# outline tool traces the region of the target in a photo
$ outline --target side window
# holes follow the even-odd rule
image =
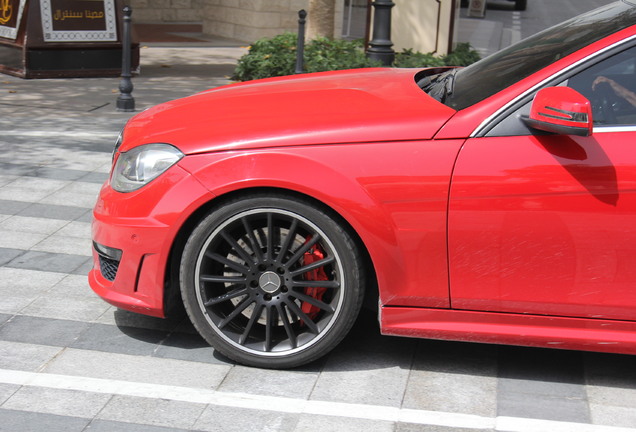
[[[600,62],[569,78],[564,84],[578,91],[592,102],[594,124],[598,126],[611,125],[636,125],[636,47],[632,47]]]

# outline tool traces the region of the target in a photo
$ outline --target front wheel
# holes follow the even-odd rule
[[[350,330],[358,314],[363,298],[363,283],[362,260],[354,241],[334,219],[317,207],[301,200],[276,195],[272,196],[253,196],[229,202],[211,212],[194,230],[185,246],[180,269],[180,281],[185,307],[195,327],[206,340],[225,356],[247,365],[271,368],[287,368],[299,366],[319,358],[334,348]]]

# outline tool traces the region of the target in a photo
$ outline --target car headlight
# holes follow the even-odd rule
[[[111,181],[111,185],[113,189],[119,192],[132,192],[144,186],[167,170],[184,156],[183,153],[173,146],[168,144],[158,143],[139,146],[120,154],[114,167]]]

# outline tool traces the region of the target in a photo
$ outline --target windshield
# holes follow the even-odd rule
[[[466,108],[498,92],[558,60],[588,45],[622,29],[636,24],[636,5],[629,1],[623,0],[572,19],[535,35],[463,69],[457,71],[454,77],[454,87],[443,102],[450,107],[459,110]]]

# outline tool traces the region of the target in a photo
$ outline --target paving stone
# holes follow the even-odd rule
[[[84,297],[74,297],[66,296],[55,291],[48,291],[42,294],[35,299],[27,306],[21,309],[21,313],[25,315],[63,320],[70,320],[88,322],[92,322],[96,320],[108,310],[110,306],[86,287],[88,296]]]
[[[90,424],[86,432],[111,432],[115,431],[136,432],[198,432],[191,430],[179,429],[171,427],[154,426],[150,425],[144,425],[135,423],[110,421],[108,420],[95,419]]]
[[[290,432],[294,431],[299,417],[297,414],[291,414],[276,412],[234,408],[215,406],[212,405],[207,407],[201,416],[194,425],[194,429],[200,429],[212,432],[242,432],[246,431],[255,432]],[[318,431],[321,429],[314,429]]]
[[[495,429],[458,428],[441,426],[431,425],[426,425],[403,423],[398,423],[395,432],[495,432]]]
[[[0,340],[0,368],[29,371],[38,371],[43,365],[47,363],[60,352],[63,348],[6,341]]]
[[[152,329],[170,332],[176,329],[184,319],[164,319],[140,314],[112,307],[110,311],[99,318],[98,323],[104,324],[115,325],[123,327],[132,327]]]
[[[108,180],[109,176],[107,172],[90,172],[79,179],[80,181],[94,183],[102,185],[104,183]],[[110,162],[107,167],[110,168]]]
[[[98,195],[84,195],[73,192],[61,191],[55,191],[43,197],[39,200],[39,203],[43,204],[76,206],[82,208],[92,208],[95,204]]]
[[[189,361],[230,365],[235,363],[228,359],[214,350],[200,335],[196,334],[181,332],[172,332],[156,349],[152,356],[163,358],[168,358]]]
[[[0,199],[0,214],[11,215],[16,214],[21,211],[28,207],[30,204],[26,202],[7,200]]]
[[[603,405],[590,403],[589,407],[591,414],[591,422],[596,425],[603,425],[627,428],[636,428],[636,405],[632,405],[631,407]],[[632,397],[631,402],[635,401]]]
[[[60,281],[64,276],[63,274],[22,269],[16,269],[5,267],[0,267],[0,312],[14,314],[19,312],[30,304],[46,291]]]
[[[170,400],[145,398],[122,396],[114,396],[111,400],[98,415],[99,419],[110,420],[129,423],[147,424],[157,426],[187,429],[191,428],[206,408],[205,404],[190,403]]]
[[[351,350],[347,348],[334,352],[330,355],[311,395],[311,400],[326,400],[339,402],[358,403],[397,407],[401,406],[404,393],[406,388],[413,354],[408,352],[397,352],[391,353],[372,351]]]
[[[0,247],[0,266],[2,266],[16,258],[25,253],[25,250],[20,249],[16,249],[6,248]]]
[[[120,380],[200,388],[216,389],[228,373],[230,366],[165,359],[82,350],[68,348],[45,366],[44,372],[80,376]]]
[[[15,290],[25,289],[36,292],[42,290],[46,290],[56,285],[67,276],[58,273],[6,267],[0,267],[0,291],[3,295],[8,295],[10,291],[4,292],[1,291],[4,288]]]
[[[5,175],[22,176],[29,175],[35,172],[36,168],[32,165],[16,164],[8,162],[0,162],[0,171]]]
[[[6,384],[2,383],[1,385],[0,383],[0,406],[2,406],[4,402],[8,399],[17,391],[21,388],[19,385],[10,384]],[[2,427],[0,424],[0,428]]]
[[[319,371],[310,372],[294,371],[266,370],[241,366],[235,366],[229,373],[218,390],[238,393],[245,392],[252,394],[259,394],[271,396],[276,396],[300,399],[308,399],[319,377]]]
[[[45,167],[37,167],[36,169],[25,175],[36,177],[52,179],[61,180],[73,181],[81,179],[87,175],[87,171],[79,170],[57,168]]]
[[[45,234],[22,232],[4,229],[0,229],[0,247],[5,248],[11,248],[24,250],[28,250],[46,238]]]
[[[0,408],[0,431],[40,432],[44,431],[51,432],[81,432],[86,428],[91,419],[86,419],[74,417],[67,417],[33,412],[10,410]]]
[[[53,192],[61,189],[69,184],[71,182],[66,181],[42,178],[24,176],[17,179],[9,185],[11,188],[32,190],[33,191],[38,191]]]
[[[81,256],[92,256],[92,244],[90,237],[84,238],[72,237],[56,234],[54,234],[44,239],[32,247],[31,250],[51,253]]]
[[[49,345],[61,347],[65,347],[71,345],[88,328],[89,324],[77,321],[52,319],[19,315],[12,318],[0,328],[0,340],[19,342],[42,345]]]
[[[91,236],[91,224],[87,222],[74,221],[64,225],[56,234],[64,236],[86,239],[90,242]]]
[[[590,415],[585,388],[581,353],[560,350],[534,349],[518,347],[501,347],[499,361],[498,401],[497,414],[500,416],[530,418],[576,422],[590,422]]]
[[[68,221],[45,218],[29,217],[15,215],[5,220],[0,223],[0,228],[4,230],[24,232],[43,234],[50,235],[56,232],[69,223]]]
[[[66,273],[64,274],[72,273],[91,259],[85,256],[66,254],[54,253],[35,251],[29,251],[6,264],[8,267],[51,272]]]
[[[92,207],[91,205],[91,209],[87,210],[81,215],[74,220],[81,222],[91,223],[93,219],[92,211]]]
[[[0,313],[0,326],[9,320],[13,315],[9,314],[6,314]]]
[[[105,394],[62,389],[58,389],[24,386],[14,393],[1,407],[7,409],[53,414],[65,416],[91,418],[95,417],[106,405],[111,399],[111,395]]]
[[[52,191],[46,190],[29,189],[29,188],[20,187],[14,186],[13,182],[0,187],[0,200],[32,202],[41,200],[52,193]]]
[[[74,207],[66,205],[54,205],[48,204],[34,203],[32,204],[28,204],[17,212],[16,213],[22,216],[27,216],[65,220],[65,221],[78,220],[85,215],[88,211],[87,209],[79,207]]]
[[[91,257],[85,260],[80,266],[71,272],[69,272],[73,275],[82,275],[86,276],[90,271],[93,267],[93,258]]]
[[[86,275],[66,275],[57,283],[49,289],[49,293],[59,295],[68,298],[76,298],[87,299],[98,298],[94,292],[90,289]]]
[[[109,352],[143,356],[151,356],[160,342],[167,337],[167,333],[162,331],[133,327],[116,326],[100,324],[93,324],[75,341],[70,346],[74,348]]]
[[[331,416],[305,415],[301,415],[294,432],[313,432],[317,431],[324,432],[352,432],[356,431],[365,432],[395,432],[395,422],[381,421]]]
[[[585,398],[573,398],[555,397],[543,394],[531,394],[520,392],[499,392],[497,411],[499,416],[525,418],[534,418],[538,419],[582,423],[589,423],[591,418],[587,401]]]
[[[497,363],[496,352],[488,347],[450,342],[434,341],[420,341],[404,398],[403,408],[470,414],[487,417],[495,417],[497,413]]]

